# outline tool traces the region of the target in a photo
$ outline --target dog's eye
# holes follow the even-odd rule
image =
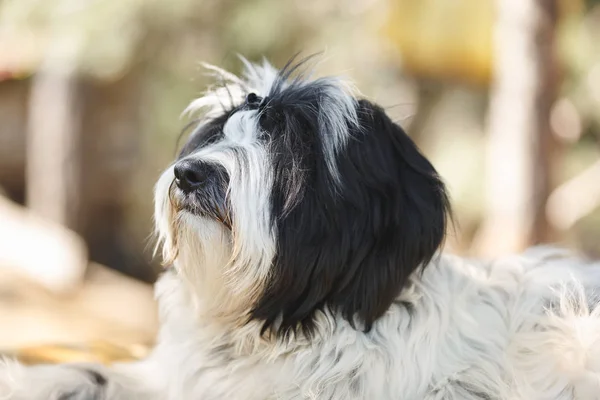
[[[262,99],[259,96],[254,93],[249,93],[246,97],[246,104],[251,105],[258,105]]]
[[[246,97],[245,101],[244,108],[249,109],[255,109],[259,108],[263,99],[263,98],[254,93],[249,93]]]
[[[247,94],[246,98],[240,109],[245,110],[251,110],[262,109],[266,104],[268,100],[268,97],[262,97],[252,92],[252,93]]]

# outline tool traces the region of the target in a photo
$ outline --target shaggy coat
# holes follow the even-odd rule
[[[443,180],[403,130],[376,104],[356,97],[351,87],[339,78],[310,79],[305,62],[289,63],[279,72],[266,62],[257,66],[247,63],[243,79],[208,65],[222,83],[191,104],[188,112],[202,112],[177,160],[162,174],[156,186],[156,225],[167,270],[155,285],[162,323],[156,346],[149,358],[136,363],[105,366],[89,364],[26,367],[8,360],[0,369],[0,400],[302,400],[547,400],[600,399],[600,316],[596,307],[600,285],[600,264],[588,264],[560,250],[541,248],[490,262],[470,260],[439,253],[448,224],[449,204]]]

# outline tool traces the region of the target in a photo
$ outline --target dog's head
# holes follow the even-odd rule
[[[403,130],[388,117],[382,108],[366,100],[357,99],[345,83],[337,78],[310,79],[298,70],[303,63],[289,64],[279,72],[266,63],[260,66],[246,63],[246,75],[243,79],[209,66],[226,84],[211,90],[190,105],[191,110],[206,109],[174,164],[165,171],[156,186],[156,220],[165,258],[187,280],[209,308],[223,316],[260,321],[265,330],[286,334],[299,329],[308,334],[314,329],[315,313],[322,311],[337,313],[356,326],[367,329],[384,314],[415,271],[429,262],[443,241],[447,224],[448,200],[444,186],[435,170]]]

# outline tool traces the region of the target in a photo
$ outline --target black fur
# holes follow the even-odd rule
[[[261,118],[261,126],[269,133],[275,180],[271,198],[273,222],[277,232],[277,252],[273,265],[272,280],[259,302],[252,311],[252,318],[264,320],[264,331],[274,329],[280,334],[287,334],[299,328],[309,336],[314,328],[314,315],[317,310],[328,308],[340,312],[353,326],[358,321],[367,332],[374,322],[385,313],[415,270],[430,261],[442,243],[445,235],[449,205],[444,185],[436,171],[401,128],[390,120],[380,107],[363,100],[357,103],[359,127],[348,126],[351,138],[337,162],[342,181],[339,189],[326,166],[317,114],[321,106],[322,94],[327,81],[317,82],[311,84],[294,86],[269,95],[270,101]]]

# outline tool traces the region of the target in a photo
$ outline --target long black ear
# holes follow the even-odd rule
[[[401,128],[390,120],[382,109],[366,101],[358,101],[359,127],[349,128],[351,137],[336,161],[342,182],[334,186],[318,136],[313,141],[306,130],[311,128],[308,118],[302,132],[291,132],[293,138],[282,135],[281,143],[293,143],[293,147],[308,150],[294,161],[276,164],[275,176],[290,176],[303,170],[302,187],[296,195],[299,200],[291,211],[282,212],[289,189],[277,177],[272,202],[278,239],[277,254],[273,264],[272,280],[252,312],[252,318],[264,320],[264,330],[273,328],[279,333],[286,334],[299,328],[309,335],[314,330],[314,312],[327,308],[340,313],[352,324],[359,323],[366,331],[385,313],[415,271],[429,262],[444,240],[450,209],[445,187],[436,171]]]

